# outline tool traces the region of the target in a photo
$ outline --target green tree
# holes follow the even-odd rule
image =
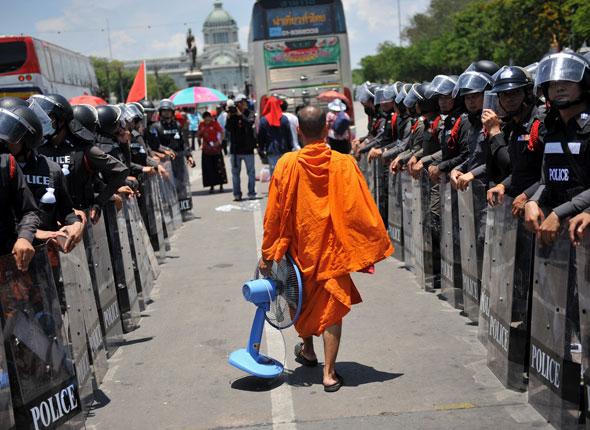
[[[147,84],[148,98],[151,100],[158,100],[169,97],[178,90],[178,88],[173,80],[170,76],[166,75],[158,74],[156,78],[155,74],[148,74],[147,80]]]

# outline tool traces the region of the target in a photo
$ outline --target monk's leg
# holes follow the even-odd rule
[[[313,360],[317,359],[317,357],[315,353],[313,341],[313,336],[311,336],[302,339],[304,344],[303,347],[302,354],[305,358],[309,360]]]
[[[324,385],[331,385],[337,382],[335,370],[335,364],[339,348],[342,328],[342,321],[325,329],[323,336],[324,346],[325,362],[323,372],[323,381]]]

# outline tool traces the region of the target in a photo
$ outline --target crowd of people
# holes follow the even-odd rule
[[[439,74],[426,83],[363,84],[356,93],[369,118],[368,135],[354,141],[352,151],[369,183],[396,248],[396,256],[415,268],[425,289],[440,290],[442,296],[480,326],[480,337],[488,346],[488,365],[508,387],[529,391],[529,402],[559,427],[578,422],[583,396],[578,391],[582,379],[587,385],[590,348],[588,341],[585,292],[588,287],[587,237],[590,214],[590,56],[568,51],[550,54],[528,66],[500,66],[488,60],[475,61],[459,76]]]

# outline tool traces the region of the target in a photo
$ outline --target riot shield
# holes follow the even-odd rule
[[[368,159],[368,155],[367,153],[364,153],[360,154],[358,162],[359,168],[363,174],[363,175],[368,186],[370,187],[370,173]]]
[[[394,252],[393,257],[400,261],[404,261],[403,240],[403,208],[402,201],[403,197],[402,188],[402,182],[399,175],[390,174],[388,177],[389,182],[388,215],[388,232],[394,247]]]
[[[190,182],[190,177],[185,157],[176,157],[172,162],[172,166],[174,174],[176,189],[180,212],[184,212],[192,210],[193,206]]]
[[[496,233],[495,245],[497,249],[492,269],[489,287],[489,323],[487,347],[488,351],[487,358],[488,366],[505,386],[520,391],[526,390],[526,381],[524,377],[527,371],[530,318],[529,308],[531,289],[534,248],[534,236],[525,230],[523,222],[513,217],[511,211],[512,199],[506,198],[503,206],[497,208]]]
[[[414,264],[416,280],[421,288],[426,288],[425,284],[424,249],[423,215],[422,204],[423,203],[421,185],[420,180],[411,179],[412,195],[412,203],[411,214],[412,224],[411,228],[413,245]]]
[[[166,248],[165,244],[162,220],[162,216],[160,196],[160,190],[158,180],[156,176],[152,175],[144,178],[141,185],[141,195],[139,198],[139,202],[142,218],[148,230],[150,241],[159,260],[165,259]]]
[[[466,191],[458,191],[459,240],[462,274],[463,300],[464,312],[472,322],[479,322],[480,297],[481,291],[481,276],[485,235],[485,211],[487,206],[485,185],[477,179],[471,183]]]
[[[458,210],[453,210],[457,203],[457,196],[446,176],[442,176],[440,186],[441,212],[440,254],[441,256],[441,295],[453,306],[458,309],[462,309],[463,303],[460,257],[460,251],[456,251],[459,244],[458,229],[458,219],[455,221],[454,214],[458,215]],[[456,267],[458,261],[458,271]]]
[[[406,171],[396,174],[400,177],[403,197],[402,208],[403,206],[403,233],[404,255],[405,268],[415,273],[415,266],[414,247],[412,231],[413,199],[413,192],[411,178]]]
[[[172,218],[172,213],[171,202],[172,198],[169,194],[169,188],[166,184],[165,180],[161,175],[158,178],[160,194],[160,198],[161,206],[160,204],[162,223],[162,227],[163,233],[165,240],[165,250],[168,251],[170,250],[170,244],[169,242],[174,233],[174,224]]]
[[[114,276],[123,332],[128,333],[138,328],[140,317],[140,313],[134,266],[132,258],[127,225],[123,210],[118,210],[115,206],[114,202],[108,202],[104,211],[105,219],[108,235],[111,260]]]
[[[378,206],[384,225],[388,224],[388,179],[389,174],[388,170],[385,166],[382,158],[378,158],[375,162],[376,162],[377,181],[377,198],[376,202]]]
[[[73,361],[63,334],[63,323],[60,306],[45,245],[36,248],[36,252],[27,272],[22,272],[17,269],[12,255],[0,257],[0,308],[4,330],[4,343],[16,425],[18,429],[47,429],[61,426],[67,428],[81,428],[81,420],[73,420],[81,411],[81,404]]]
[[[180,207],[178,201],[178,197],[176,183],[176,178],[174,174],[174,170],[172,164],[173,163],[169,160],[162,163],[168,174],[164,179],[164,186],[166,190],[165,194],[167,197],[172,219],[173,224],[176,231],[182,224],[182,219],[180,211]]]
[[[585,413],[586,423],[586,429],[590,428],[590,405],[589,401],[590,387],[590,291],[588,287],[590,284],[590,237],[587,233],[582,244],[576,248],[577,266],[577,278],[580,313],[579,311],[580,327],[580,333],[582,348],[582,362],[584,389],[584,393],[586,409]]]
[[[152,280],[156,280],[160,274],[160,266],[154,250],[151,245],[148,232],[142,220],[139,208],[138,203],[135,199],[130,199],[128,202],[128,210],[125,214],[130,213],[129,219],[134,219],[134,226],[137,230],[140,241],[139,243],[143,246],[143,252],[147,258]]]
[[[89,271],[91,276],[92,284],[99,314],[102,332],[107,348],[107,356],[110,357],[115,352],[122,340],[122,326],[117,299],[117,295],[110,254],[108,241],[104,217],[100,217],[99,221],[95,224],[88,222],[86,227],[84,240],[88,262]]]
[[[376,168],[376,160],[368,161],[369,188],[374,201],[378,204],[377,188],[378,186],[377,181],[378,176]]]
[[[106,356],[106,349],[102,335],[85,252],[82,245],[78,245],[68,254],[60,253],[61,279],[63,283],[67,302],[67,313],[69,324],[69,333],[83,410],[88,413],[94,399],[94,385],[98,386],[102,381],[107,371],[108,367]]]
[[[127,223],[128,231],[128,236],[139,295],[139,303],[141,308],[145,309],[146,303],[149,301],[154,281],[154,274],[148,251],[152,249],[148,239],[144,239],[145,228],[143,226],[135,198],[131,198],[124,201],[125,218]],[[157,267],[157,260],[155,264]]]
[[[15,425],[13,411],[12,399],[10,387],[10,380],[4,347],[4,341],[2,323],[0,319],[0,430],[13,430]]]
[[[529,403],[556,428],[575,428],[579,418],[581,370],[578,305],[577,284],[573,262],[574,251],[564,228],[552,246],[536,246],[532,306],[529,381]]]
[[[487,345],[489,324],[490,308],[490,304],[489,295],[493,264],[497,259],[498,250],[497,243],[497,235],[501,235],[496,226],[496,218],[502,217],[502,207],[492,208],[488,206],[486,217],[486,224],[482,268],[480,305],[478,327],[478,338],[483,345]]]

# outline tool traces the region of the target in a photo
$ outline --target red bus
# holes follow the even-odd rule
[[[94,69],[88,57],[47,42],[28,36],[0,36],[0,97],[13,96],[27,98],[34,94],[58,93],[69,99],[73,97],[88,94],[93,94],[98,85]]]

